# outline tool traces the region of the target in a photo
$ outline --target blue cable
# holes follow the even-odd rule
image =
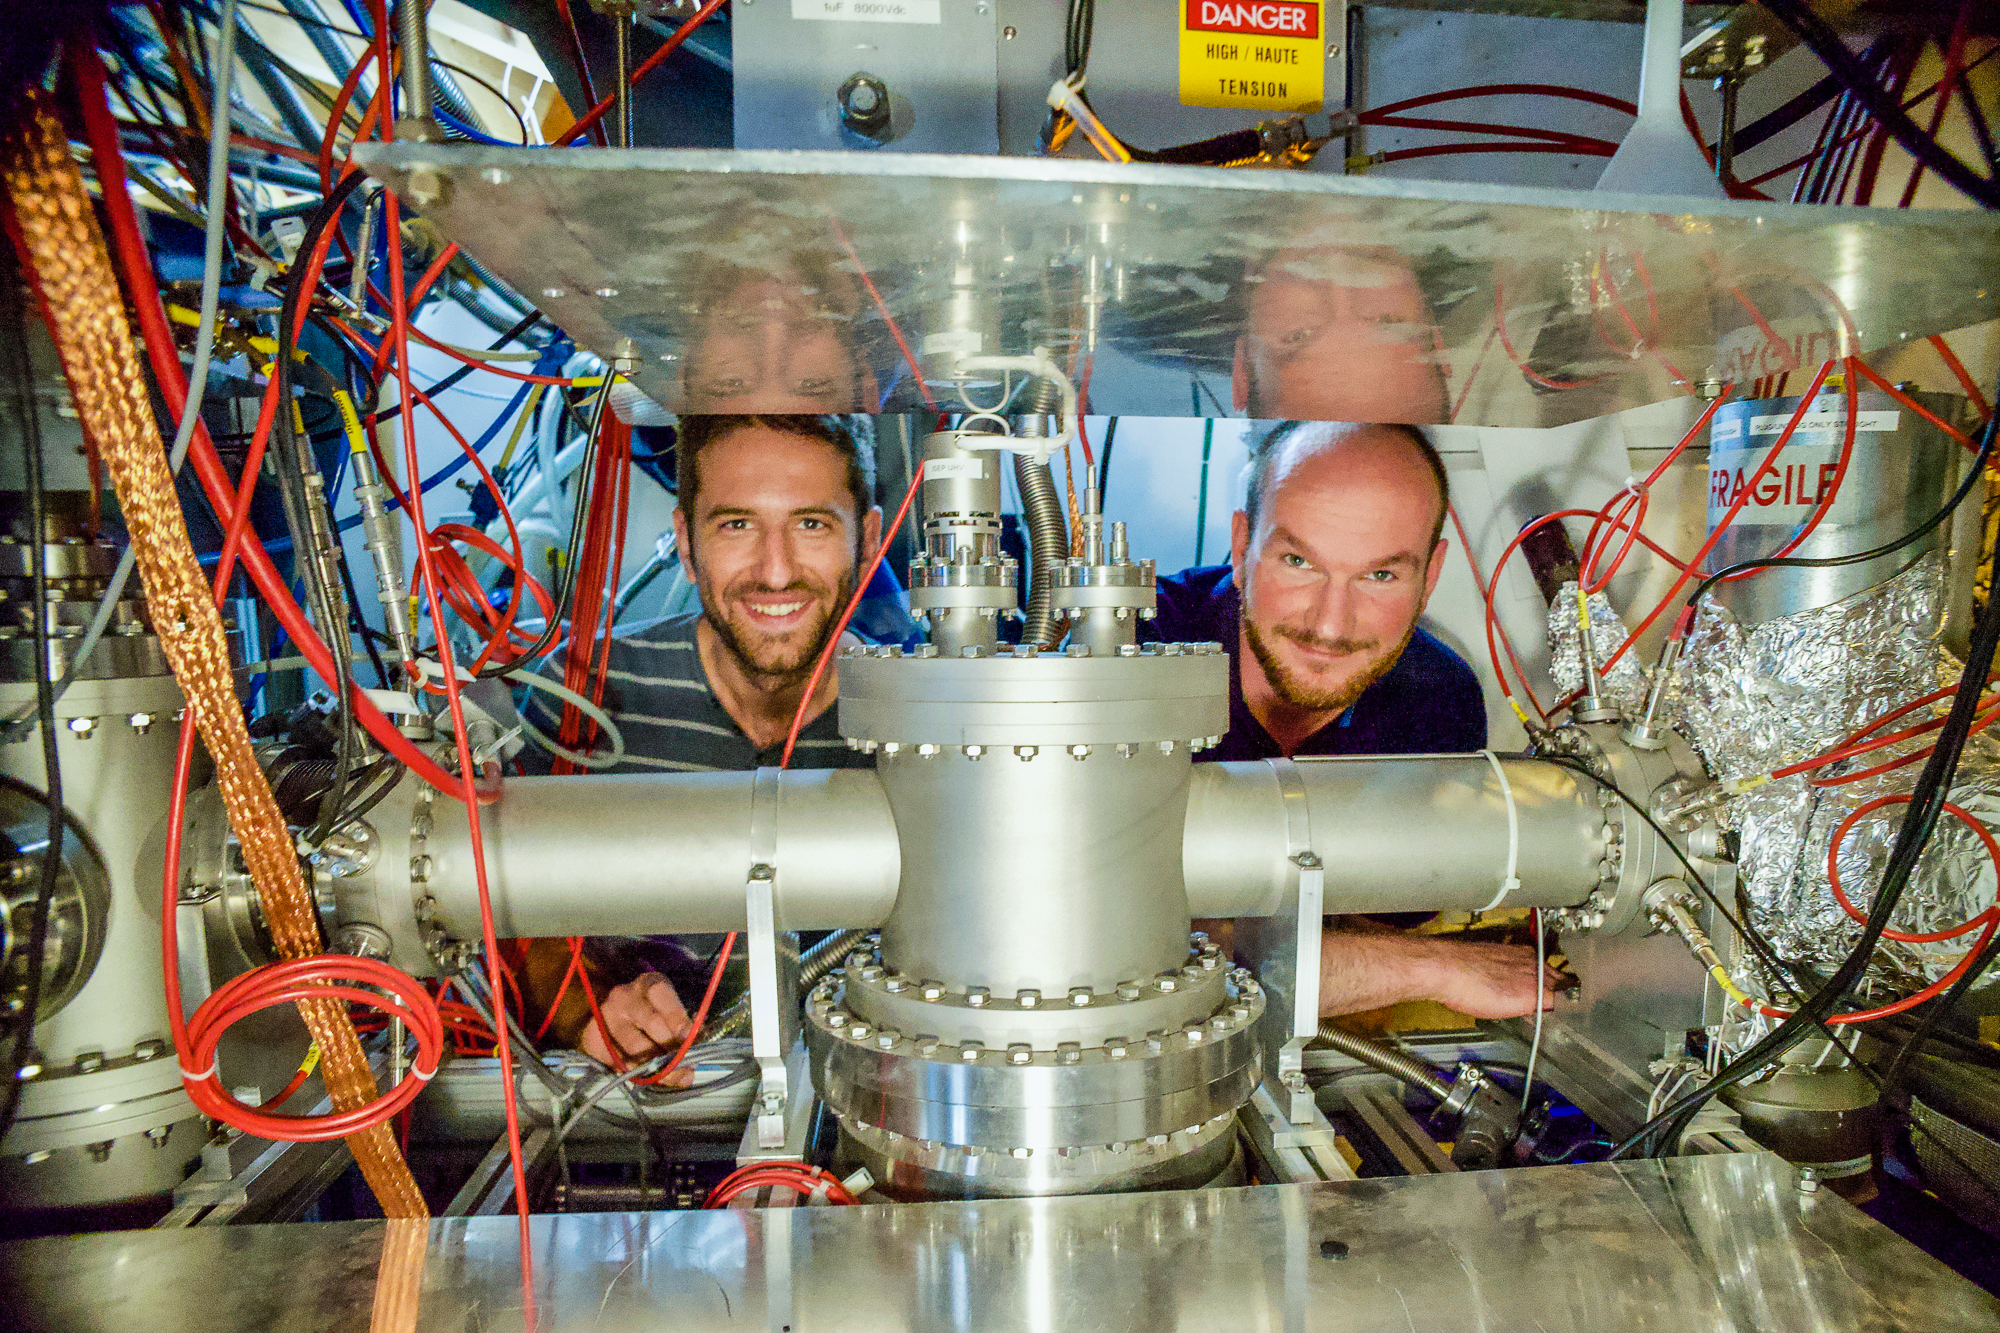
[[[472,454],[480,452],[495,439],[500,431],[521,409],[533,385],[524,382],[515,396],[480,436],[471,445],[471,453],[463,452],[422,482],[421,491],[426,494],[470,464]],[[339,530],[346,531],[360,525],[363,517],[358,513],[337,523]],[[401,508],[400,500],[392,495],[386,506],[391,511]]]

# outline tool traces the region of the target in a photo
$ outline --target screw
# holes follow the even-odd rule
[[[897,1043],[899,1035],[892,1031],[884,1031],[877,1034],[876,1041],[878,1048],[885,1050],[892,1049]]]
[[[1797,1188],[1800,1192],[1809,1194],[1818,1192],[1819,1182],[1816,1170],[1809,1167],[1799,1169]]]
[[[1017,35],[1017,31],[1016,27],[1012,25],[1008,25],[1003,30],[1002,37],[1006,40],[1011,40],[1015,39]]]
[[[990,996],[990,991],[984,987],[969,987],[966,994],[966,1002],[970,1007],[981,1008],[985,1006]]]
[[[1086,759],[1091,754],[1091,746],[1080,744],[1069,747],[1069,752],[1072,758],[1078,760]]]
[[[1016,756],[1024,761],[1033,759],[1038,754],[1038,747],[1030,745],[1026,746],[1017,746],[1013,749]]]
[[[1072,1007],[1086,1007],[1092,1002],[1093,992],[1090,987],[1074,987],[1069,991],[1069,1002]]]
[[[973,1041],[964,1043],[960,1050],[960,1060],[965,1063],[977,1063],[984,1051],[983,1043]]]
[[[81,1074],[88,1074],[96,1072],[104,1067],[105,1057],[103,1051],[87,1051],[77,1054],[75,1065],[77,1072]]]
[[[129,715],[127,719],[129,726],[139,735],[146,735],[157,718],[151,713],[147,712],[136,712]]]
[[[95,724],[95,719],[87,717],[74,717],[67,722],[67,729],[80,739],[88,739],[94,730]]]
[[[884,982],[885,988],[892,993],[900,993],[907,989],[909,985],[908,979],[901,976],[888,976]]]
[[[1016,1065],[1026,1065],[1032,1060],[1032,1050],[1030,1046],[1024,1043],[1016,1043],[1008,1045],[1008,1058],[1010,1063]]]
[[[406,192],[412,205],[421,211],[442,205],[448,201],[450,194],[449,181],[432,165],[417,165],[412,167],[406,183]]]
[[[1017,992],[1017,1004],[1024,1009],[1033,1009],[1039,1004],[1041,995],[1038,989],[1023,989]]]
[[[1141,988],[1138,982],[1127,981],[1119,984],[1115,990],[1120,999],[1130,1001],[1137,1000],[1141,992]]]
[[[1155,979],[1154,986],[1163,993],[1173,993],[1178,987],[1178,978],[1172,973],[1163,973]]]
[[[157,1149],[165,1146],[169,1140],[171,1133],[171,1126],[156,1126],[145,1131],[145,1136],[152,1148]]]
[[[100,1163],[108,1161],[114,1145],[114,1140],[102,1140],[87,1145],[87,1150],[93,1162]]]
[[[853,1022],[849,1028],[849,1036],[858,1041],[867,1039],[872,1030],[871,1026],[863,1022]]]
[[[1078,1043],[1072,1042],[1059,1043],[1057,1056],[1059,1063],[1067,1065],[1080,1063],[1080,1047]]]
[[[935,1002],[942,998],[944,991],[942,984],[932,981],[926,981],[921,984],[919,993],[922,1000]]]
[[[1328,58],[1333,58],[1338,56],[1341,50],[1340,45],[1336,43],[1328,44],[1327,51]]]
[[[1106,1042],[1104,1048],[1108,1057],[1113,1060],[1122,1060],[1127,1057],[1128,1051],[1126,1044],[1121,1040],[1115,1040]]]

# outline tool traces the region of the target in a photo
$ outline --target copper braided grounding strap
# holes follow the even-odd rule
[[[112,267],[82,179],[48,97],[37,89],[24,97],[0,133],[0,165],[28,268],[37,284],[79,413],[103,453],[125,518],[157,634],[217,769],[216,779],[279,952],[288,960],[320,952],[313,906],[285,823],[251,747],[232,679],[220,613],[192,548]],[[336,1108],[351,1111],[379,1096],[358,1036],[341,1002],[300,1001],[299,1010],[322,1054],[322,1075]],[[388,1217],[426,1217],[426,1204],[386,1124],[346,1139],[362,1171]]]

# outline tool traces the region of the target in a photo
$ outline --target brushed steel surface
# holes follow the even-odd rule
[[[1314,851],[1324,863],[1325,906],[1330,913],[1478,909],[1491,903],[1504,877],[1509,848],[1508,805],[1488,760],[1476,755],[1312,758],[1298,762]],[[1266,761],[1198,763],[1192,769],[1182,863],[1191,909],[1196,917],[1268,916],[1281,910],[1298,875],[1287,810],[1276,768]],[[1599,882],[1606,835],[1605,817],[1587,783],[1556,765],[1535,759],[1503,757],[1517,820],[1520,888],[1507,895],[1507,907],[1558,907],[1581,901]]]
[[[1099,357],[1091,386],[1096,411],[1141,415],[1181,414],[1191,395],[1159,366],[1229,377],[1253,289],[1276,278],[1316,309],[1368,297],[1368,321],[1313,321],[1311,347],[1345,398],[1304,403],[1266,385],[1253,416],[1439,421],[1450,385],[1472,385],[1454,420],[1467,425],[1548,426],[1682,395],[1668,366],[1699,379],[1724,348],[1755,357],[1764,340],[1732,289],[1761,301],[1779,338],[1804,344],[1852,322],[1856,347],[1870,350],[1976,323],[2000,311],[2000,216],[1978,210],[1877,210],[1169,166],[870,152],[524,149],[395,143],[357,146],[354,159],[398,191],[421,164],[448,186],[424,219],[523,293],[581,344],[609,357],[629,337],[638,387],[672,411],[874,411],[900,372],[889,407],[912,406],[919,397],[861,275],[868,275],[911,348],[957,328],[950,314],[954,275],[971,273],[992,309],[978,320],[984,354],[1027,354],[1035,344],[1067,350],[1093,335],[1130,358]],[[1590,392],[1543,394],[1496,356],[1474,375],[1497,307],[1540,377],[1594,383]],[[1620,308],[1646,310],[1645,345],[1661,356],[1634,359],[1592,330]],[[1105,274],[1103,306],[1048,294]],[[1275,345],[1289,333],[1272,327],[1256,335]]]
[[[1804,1195],[1776,1156],[1749,1154],[1314,1185],[853,1208],[538,1216],[533,1223],[541,1333],[588,1329],[951,1330],[1213,1330],[1537,1330],[1541,1333],[1793,1333],[2000,1329],[2000,1304],[1826,1190]],[[366,1327],[382,1249],[382,1222],[98,1234],[22,1242],[0,1249],[0,1304],[19,1333],[70,1333],[139,1326],[151,1333],[317,1333]],[[421,1331],[472,1333],[523,1328],[514,1219],[498,1217],[432,1222],[414,1327]]]

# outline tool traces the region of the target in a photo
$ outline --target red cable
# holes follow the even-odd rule
[[[1538,95],[1581,101],[1632,115],[1637,115],[1637,106],[1632,102],[1608,95],[1566,86],[1531,83],[1501,83],[1472,86],[1414,97],[1373,108],[1369,114],[1380,116],[1396,114],[1443,102],[1504,95]]]
[[[147,256],[146,247],[126,190],[100,190],[106,218],[110,225],[113,254],[125,278],[150,365],[169,414],[178,419],[185,409],[188,387]],[[309,664],[324,679],[337,679],[337,670],[330,652],[292,597],[284,579],[260,544],[247,543],[241,553],[246,572]],[[115,126],[106,101],[102,67],[94,47],[73,45],[71,67],[79,86],[77,100],[101,178],[123,179],[124,166]],[[426,781],[443,790],[453,789],[457,782],[403,735],[364,694],[354,693],[355,715],[375,740]],[[238,517],[234,485],[218,456],[204,424],[198,416],[188,458],[218,519],[226,526]]]
[[[731,931],[726,934],[713,964],[704,995],[674,1056],[663,1068],[651,1075],[633,1081],[638,1085],[649,1086],[663,1081],[676,1071],[692,1048],[707,1019],[737,938],[737,932]]]
[[[678,28],[659,48],[632,70],[627,87],[636,87],[643,78],[667,59],[699,27],[725,4],[728,0],[707,0],[703,7]],[[561,135],[551,146],[559,147],[569,143],[586,131],[592,129],[613,106],[616,98],[607,98],[597,104],[582,118]],[[595,95],[585,78],[586,95],[594,99]],[[558,0],[568,17],[567,0]]]
[[[1991,408],[1979,384],[1970,374],[1942,335],[1930,335],[1928,339],[1963,388],[1981,419],[1990,416]]]
[[[1977,452],[1979,446],[1969,437],[1955,428],[1866,365],[1857,360],[1856,364],[1861,375],[1869,380],[1904,407],[1909,409],[1971,451]]]
[[[432,622],[458,764],[481,920],[481,933],[497,1023],[505,1027],[505,977],[496,936],[476,783],[478,770],[472,759],[460,691],[460,675],[445,627],[421,485],[413,485],[408,498],[408,513],[417,533],[418,566],[427,608]],[[508,1142],[519,1225],[519,1244],[525,1315],[531,1330],[534,1322],[533,1263],[530,1212],[510,1044],[503,1031],[496,1033]],[[422,475],[415,434],[415,393],[410,371],[401,245],[388,245],[391,324],[407,474],[414,479]],[[400,235],[400,204],[393,192],[383,193],[386,233],[392,237]]]
[[[934,409],[938,406],[925,381],[922,370],[901,329],[836,217],[829,215],[828,222],[835,237],[848,257],[878,312],[885,322],[900,352],[927,407]]]
[[[1447,511],[1457,533],[1466,562],[1471,572],[1489,624],[1498,630],[1499,642],[1538,715],[1546,722],[1547,718],[1528,682],[1528,676],[1503,625],[1499,623],[1488,594],[1488,583],[1473,551],[1471,540],[1454,505],[1447,505]],[[1493,664],[1497,675],[1502,677],[1502,689],[1506,692],[1504,677],[1496,654]],[[1489,635],[1489,648],[1492,641]]]
[[[706,1210],[723,1207],[739,1195],[754,1189],[769,1187],[784,1187],[808,1197],[823,1190],[827,1198],[838,1205],[855,1206],[859,1201],[840,1180],[819,1167],[797,1162],[756,1162],[730,1173],[706,1196],[702,1206]]]
[[[864,596],[871,580],[885,557],[894,534],[900,530],[922,483],[926,464],[920,461],[914,470],[906,493],[893,519],[884,531],[877,550],[859,579],[855,590],[840,618],[828,635],[789,728],[781,756],[780,768],[788,768],[800,732],[823,674],[839,644],[840,638]]]
[[[1504,308],[1504,283],[1497,273],[1494,279],[1495,325],[1503,350],[1522,375],[1532,383],[1556,391],[1565,391],[1585,387],[1600,382],[1603,376],[1595,376],[1578,380],[1559,381],[1542,375],[1531,368],[1515,349],[1506,327]]]
[[[1473,143],[1432,145],[1384,151],[1371,155],[1368,160],[1371,165],[1441,156],[1496,153],[1527,153],[1612,157],[1615,148],[1600,148],[1580,143],[1574,145],[1549,143],[1527,142],[1523,143]]]
[[[379,960],[339,954],[323,954],[257,968],[231,979],[211,995],[186,1024],[182,1082],[190,1099],[202,1113],[262,1139],[292,1142],[318,1142],[347,1137],[386,1122],[412,1102],[435,1073],[443,1054],[444,1029],[432,999],[415,979]],[[278,1116],[240,1102],[221,1087],[216,1049],[225,1031],[236,1022],[276,1005],[335,998],[375,1008],[405,1022],[418,1041],[418,1054],[410,1073],[386,1094],[358,1108],[319,1116]]]
[[[1604,677],[1639,638],[1664,612],[1704,563],[1717,544],[1753,496],[1758,483],[1767,475],[1815,399],[1834,363],[1828,360],[1820,366],[1812,382],[1775,442],[1699,550],[1681,568],[1681,572],[1666,594],[1600,667],[1599,674]]]
[[[1473,133],[1520,136],[1573,147],[1580,152],[1593,153],[1603,149],[1615,152],[1618,145],[1610,141],[1569,132],[1473,121],[1441,120],[1383,115],[1379,113],[1364,112],[1358,118],[1360,123],[1374,126],[1460,133]]]

